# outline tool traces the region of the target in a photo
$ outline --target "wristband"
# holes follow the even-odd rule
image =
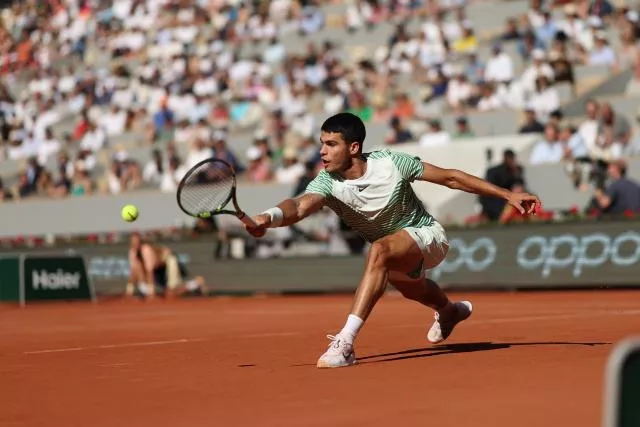
[[[277,207],[273,207],[263,212],[263,214],[266,214],[270,216],[270,223],[269,227],[272,228],[279,227],[282,223],[284,219],[284,215],[283,211],[279,208]]]

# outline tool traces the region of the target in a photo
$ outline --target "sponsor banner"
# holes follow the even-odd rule
[[[26,301],[58,299],[62,300],[81,299],[92,299],[91,289],[83,258],[78,256],[25,256],[23,262],[23,271],[24,295]]]
[[[7,257],[0,257],[0,301],[12,301],[16,302],[21,300],[20,291],[20,256],[9,256]]]
[[[429,273],[433,279],[449,285],[459,284],[484,286],[493,285],[511,285],[550,286],[560,285],[575,286],[594,285],[598,286],[617,285],[636,285],[640,283],[640,229],[639,224],[630,222],[614,223],[604,223],[536,225],[450,232],[450,251],[445,261]]]
[[[429,276],[447,288],[485,288],[638,286],[640,282],[640,222],[614,222],[530,225],[448,231],[450,250],[444,262],[429,272]],[[364,265],[363,256],[301,257],[261,260],[254,259],[236,260],[219,260],[214,258],[214,242],[205,238],[195,240],[170,241],[163,243],[171,248],[185,266],[190,276],[202,275],[212,290],[222,292],[240,292],[263,291],[267,292],[352,290],[357,287]],[[121,244],[60,246],[43,250],[53,254],[82,255],[87,262],[87,272],[99,294],[119,294],[123,292],[129,275],[128,248],[126,242]],[[63,274],[60,278],[50,279],[56,285],[43,285],[43,280],[39,278],[38,287],[72,287],[73,279]],[[57,274],[58,265],[52,265],[47,274]],[[26,273],[33,286],[35,276]]]

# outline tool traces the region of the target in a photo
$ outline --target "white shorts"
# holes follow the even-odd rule
[[[412,272],[389,271],[389,280],[416,280],[425,278],[425,270],[434,268],[444,260],[448,252],[449,244],[445,231],[441,224],[434,220],[430,225],[422,227],[408,227],[404,229],[414,240],[423,254],[423,262]]]

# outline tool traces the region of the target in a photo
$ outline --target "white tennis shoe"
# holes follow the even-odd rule
[[[428,332],[427,337],[430,342],[434,343],[438,343],[447,339],[457,324],[470,316],[473,310],[471,302],[467,301],[455,302],[456,313],[448,318],[443,318],[439,313],[435,312],[435,321]]]
[[[317,360],[317,368],[334,368],[350,366],[356,363],[355,354],[352,343],[339,336],[327,335],[327,337],[331,342],[326,352]]]

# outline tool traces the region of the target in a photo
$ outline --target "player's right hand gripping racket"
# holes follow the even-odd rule
[[[179,183],[177,191],[177,202],[182,211],[193,217],[200,218],[208,218],[213,215],[224,214],[230,214],[235,216],[248,226],[256,227],[255,222],[240,209],[236,197],[236,178],[234,169],[226,161],[216,158],[211,158],[199,162],[189,170]],[[232,200],[234,210],[225,209],[226,205]]]

